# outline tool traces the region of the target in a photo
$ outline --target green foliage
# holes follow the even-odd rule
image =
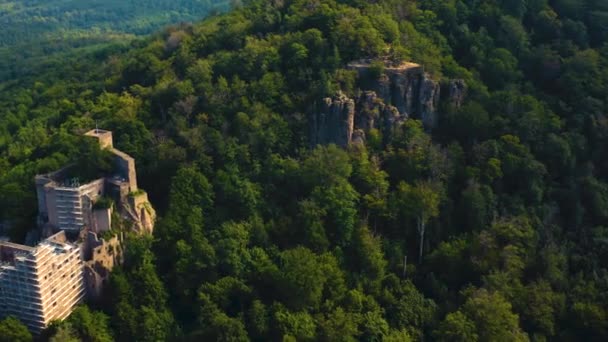
[[[380,297],[387,311],[387,319],[390,325],[400,330],[404,329],[417,338],[424,336],[424,330],[434,324],[437,307],[435,303],[430,299],[424,297],[410,280],[404,281],[398,280],[395,275],[390,275],[385,280],[383,286],[383,292]]]
[[[352,262],[353,272],[358,275],[360,281],[369,292],[376,293],[380,288],[381,282],[385,276],[387,264],[382,249],[382,240],[378,237],[372,235],[368,228],[364,227],[358,229],[355,235],[353,243],[353,249],[354,253]]]
[[[333,312],[329,314],[324,320],[320,322],[320,331],[321,339],[325,341],[356,341],[355,337],[358,333],[358,323],[356,320],[356,316],[347,314],[342,308],[338,308]]]
[[[49,338],[49,342],[77,342],[81,341],[76,335],[76,333],[72,328],[69,323],[65,323],[58,327],[54,335]]]
[[[108,342],[113,341],[112,332],[109,326],[109,317],[102,312],[90,310],[87,306],[80,306],[74,310],[67,320],[61,322],[53,328],[57,331],[50,339],[52,341],[61,341],[66,340],[100,342]]]
[[[19,320],[11,316],[10,316],[0,321],[0,341],[7,342],[29,342],[34,340],[31,334],[28,330],[26,326],[22,324]]]
[[[156,272],[153,255],[150,249],[150,242],[144,239],[132,240],[127,242],[124,270],[117,270],[112,273],[108,291],[110,298],[117,298],[107,304],[111,319],[110,323],[115,333],[115,338],[119,340],[126,339],[145,341],[167,340],[176,334],[173,315],[169,310],[167,304],[167,293]]]
[[[52,332],[54,340],[107,339],[145,341],[171,340],[400,341],[436,340],[445,341],[607,340],[606,311],[608,164],[605,160],[608,126],[605,117],[608,88],[607,7],[602,1],[468,1],[252,0],[234,3],[234,10],[199,23],[181,25],[141,40],[107,33],[76,35],[93,44],[52,58],[37,56],[27,77],[10,68],[15,80],[0,84],[0,227],[16,239],[24,239],[38,214],[33,177],[75,161],[82,178],[95,178],[110,170],[107,153],[78,137],[97,123],[114,132],[114,145],[137,159],[138,181],[160,214],[153,236],[128,239],[124,265],[114,270],[100,312],[81,309]],[[380,77],[390,63],[415,62],[444,87],[437,110],[438,127],[425,131],[417,109],[394,128],[379,112],[362,145],[308,147],[314,105],[339,90],[356,100],[366,89],[348,63],[363,58],[375,61],[371,71]],[[0,2],[0,12],[32,19],[17,2]],[[82,13],[114,19],[114,12],[84,11],[84,3],[73,10],[79,24]],[[449,98],[455,78],[466,83],[463,99]],[[210,8],[215,1],[189,6],[174,2],[189,13]],[[49,53],[71,45],[69,38],[65,44],[38,47]],[[179,14],[165,11],[168,1],[153,5],[169,18]],[[45,9],[59,2],[51,1],[39,10],[41,20],[48,17]],[[132,20],[111,20],[120,27],[130,27]],[[32,27],[31,34],[60,25]],[[379,88],[374,91],[395,92],[401,87]],[[407,93],[416,108],[419,94]]]
[[[446,333],[455,335],[447,335],[448,338],[453,336],[459,339],[466,337],[470,337],[474,338],[477,334],[479,341],[529,341],[528,336],[519,329],[518,316],[511,311],[511,305],[502,297],[496,293],[489,293],[483,289],[474,292],[461,308],[464,315],[454,315],[448,318],[445,325],[448,330]],[[475,325],[475,330],[472,330],[470,324],[473,321]],[[458,328],[455,332],[448,331],[454,328]],[[459,319],[461,322],[454,322]]]
[[[322,209],[327,213],[326,217],[327,221],[326,230],[328,234],[328,238],[332,241],[343,246],[349,244],[356,222],[357,206],[358,194],[348,182],[340,182],[328,188],[317,187],[313,190],[312,197],[315,202],[319,203]]]
[[[12,79],[16,76],[26,74],[29,66],[41,60],[38,56],[51,54],[59,58],[71,53],[80,53],[84,50],[92,48],[97,50],[113,43],[120,43],[124,41],[132,41],[136,35],[148,34],[167,24],[196,20],[206,15],[226,10],[230,6],[230,1],[222,0],[188,1],[188,0],[158,2],[143,0],[132,2],[88,0],[77,3],[65,0],[40,1],[34,0],[25,2],[4,0],[0,4],[0,10],[5,34],[0,38],[0,56],[5,56],[0,63],[0,80]]]
[[[322,295],[324,284],[327,279],[319,262],[319,258],[309,250],[305,248],[300,247],[295,249],[285,251],[281,253],[280,260],[280,278],[278,279],[282,297],[291,309],[300,310],[308,308],[314,308],[319,306]]]
[[[315,323],[312,317],[307,312],[290,312],[283,308],[277,307],[273,318],[279,334],[283,341],[288,340],[286,341],[292,340],[313,341],[315,334]]]
[[[226,342],[231,341],[249,341],[244,325],[239,319],[230,317],[217,308],[207,296],[201,294],[200,299],[202,305],[200,309],[201,313],[199,320],[199,323],[202,328],[191,335],[189,338],[193,340],[207,340],[222,341]]]
[[[373,79],[377,79],[381,77],[384,73],[385,66],[383,62],[381,61],[374,61],[370,64],[369,71],[370,77]]]
[[[108,209],[113,207],[114,203],[112,199],[108,197],[100,197],[102,198],[98,198],[93,205],[93,209]]]
[[[464,314],[460,311],[456,311],[448,314],[444,320],[440,324],[436,333],[437,339],[441,341],[462,342],[470,341],[474,342],[479,340],[476,330],[475,323],[472,321]]]
[[[76,179],[82,184],[86,183],[99,178],[112,174],[114,167],[114,158],[111,152],[107,150],[100,150],[98,141],[91,139],[82,139],[74,165],[69,169],[64,177],[65,180]]]

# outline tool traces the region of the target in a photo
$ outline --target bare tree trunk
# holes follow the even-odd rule
[[[424,240],[425,230],[425,223],[423,219],[419,215],[418,220],[418,224],[419,240],[420,238],[419,245],[419,263],[423,262],[422,261],[423,251]]]
[[[406,277],[407,265],[407,255],[405,255],[404,258],[403,276],[404,279]]]

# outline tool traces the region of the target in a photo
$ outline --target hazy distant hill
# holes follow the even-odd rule
[[[207,15],[223,11],[229,7],[230,0],[18,0],[0,0],[0,27],[2,31],[0,38],[0,81],[17,77],[27,72],[50,56],[74,52],[74,48],[90,48],[116,41],[152,32],[166,25],[199,20]]]

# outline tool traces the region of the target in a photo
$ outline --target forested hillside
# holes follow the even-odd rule
[[[109,31],[126,32],[136,34],[145,34],[159,26],[169,23],[186,22],[199,19],[208,13],[225,9],[229,1],[205,0],[135,0],[129,1],[107,0],[28,0],[22,1],[0,0],[0,24],[3,28],[3,34],[0,38],[0,46],[12,45],[26,41],[39,40],[41,35],[58,36],[57,32],[94,29],[102,31]]]
[[[20,77],[42,62],[52,54],[57,58],[63,58],[67,52],[78,54],[83,52],[76,49],[85,47],[89,49],[98,48],[111,42],[128,41],[139,35],[148,34],[169,24],[198,21],[207,15],[225,11],[229,6],[230,0],[63,0],[0,0],[0,26],[2,30],[0,37],[0,81]]]
[[[0,219],[17,239],[35,226],[36,205],[33,175],[53,170],[87,151],[79,134],[96,125],[114,131],[115,146],[137,158],[139,183],[161,215],[152,239],[130,237],[124,267],[113,272],[105,300],[78,309],[68,320],[49,329],[44,338],[54,341],[180,341],[608,341],[608,38],[608,3],[600,0],[377,0],[251,0],[240,8],[193,25],[180,25],[123,48],[111,48],[54,63],[52,68],[0,88]],[[364,58],[374,59],[373,72],[381,78],[386,63],[417,62],[437,81],[463,80],[466,87],[464,102],[458,105],[441,100],[436,127],[427,129],[414,117],[404,121],[389,137],[376,129],[364,141],[342,148],[332,145],[311,146],[309,132],[315,104],[338,93],[355,98],[361,91],[347,63]],[[0,322],[0,331],[17,331],[14,321]]]

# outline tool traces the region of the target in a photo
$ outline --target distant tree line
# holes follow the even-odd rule
[[[3,30],[0,39],[0,82],[21,78],[29,74],[36,74],[38,70],[45,70],[39,65],[46,65],[45,61],[51,57],[61,61],[68,54],[78,55],[87,50],[99,49],[115,42],[128,42],[139,36],[151,33],[167,25],[181,22],[186,23],[197,21],[207,16],[223,12],[229,8],[231,2],[227,0],[183,0],[167,1],[134,0],[129,1],[109,0],[82,0],[78,1],[60,0],[38,0],[16,1],[2,0],[0,4],[0,26]]]

